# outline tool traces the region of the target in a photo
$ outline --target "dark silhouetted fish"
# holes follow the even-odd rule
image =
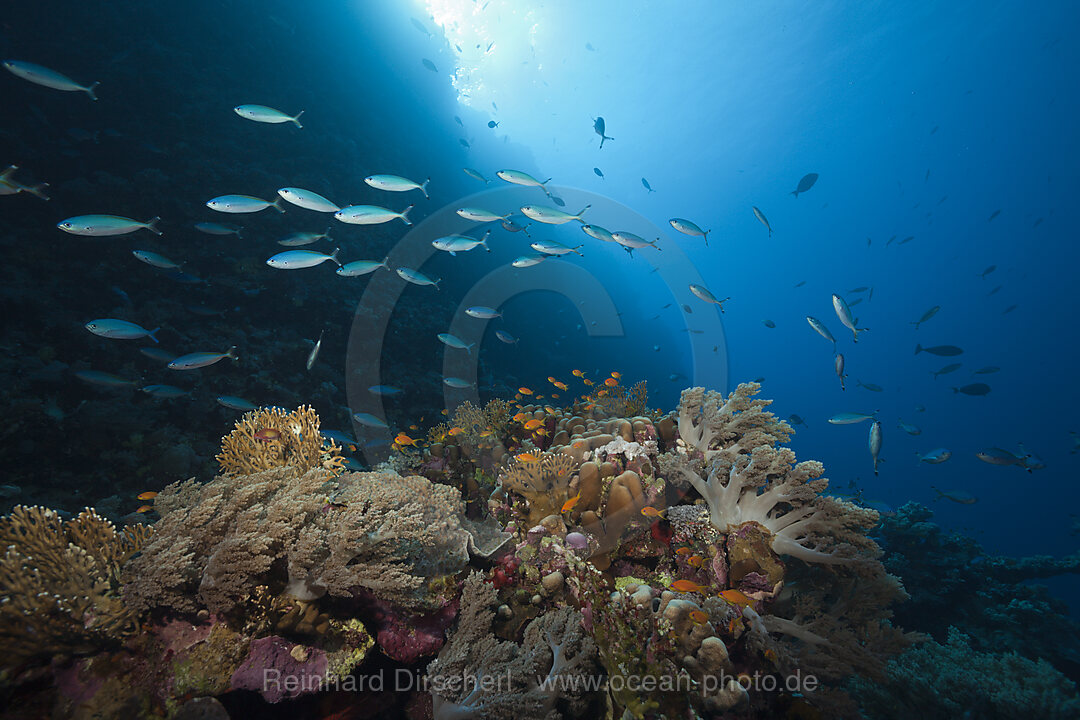
[[[594,130],[601,138],[600,149],[602,149],[605,140],[612,140],[615,138],[605,135],[606,129],[604,117],[600,116],[594,119]]]
[[[938,376],[943,374],[947,374],[955,371],[961,367],[961,363],[954,363],[947,365],[936,371],[930,371],[936,380]]]
[[[1015,304],[1008,307],[1004,310],[1002,311],[1002,315],[1007,314],[1018,308],[1018,305]]]
[[[593,169],[595,174],[602,179],[604,179],[604,175],[602,171],[597,167],[593,167],[595,168]]]
[[[973,396],[986,396],[991,390],[990,386],[984,383],[974,383],[959,387],[953,387],[952,389],[954,393],[961,393]]]
[[[996,265],[990,265],[980,273],[980,277],[985,278],[989,274],[996,270]]]
[[[1001,210],[999,209],[992,212],[988,219],[988,222],[993,220],[1000,214]]]
[[[987,293],[987,296],[991,296],[995,294],[1003,288],[1003,285],[999,285],[997,286]]]
[[[651,192],[655,192],[649,183],[646,178],[642,177],[641,182],[643,186],[647,191]]]
[[[924,348],[921,344],[917,344],[914,354],[918,354],[921,352],[926,352],[935,355],[945,357],[957,356],[963,353],[962,349],[956,346],[946,345]]]
[[[812,188],[818,179],[819,175],[816,173],[810,173],[801,178],[798,184],[796,190],[790,193],[797,198],[799,194],[807,191]]]
[[[434,63],[430,60],[425,57],[422,61],[423,66],[428,69],[434,72],[438,72],[437,68]]]
[[[433,37],[432,33],[425,27],[421,21],[414,17],[410,19],[414,27],[419,31],[423,33],[429,37]]]

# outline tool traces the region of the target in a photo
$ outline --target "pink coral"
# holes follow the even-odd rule
[[[287,698],[294,698],[306,693],[320,691],[327,674],[329,665],[326,653],[321,650],[297,645],[275,635],[251,641],[248,658],[231,676],[232,689],[251,690],[259,692],[266,701],[275,703]]]

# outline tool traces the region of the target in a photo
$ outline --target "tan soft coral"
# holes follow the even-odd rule
[[[120,601],[117,578],[121,564],[142,547],[149,534],[145,526],[137,525],[118,532],[110,521],[87,509],[74,519],[63,522],[55,511],[40,507],[16,506],[10,515],[0,518],[0,545],[7,549],[0,561],[0,638],[5,652],[0,665],[10,668],[31,660],[43,660],[55,655],[89,653],[118,643],[135,630],[137,616]]]
[[[280,408],[264,408],[246,413],[235,424],[234,430],[222,440],[221,452],[216,457],[224,475],[245,475],[273,468],[291,466],[303,471],[320,467],[332,471],[341,470],[344,462],[339,447],[331,440],[323,438],[319,431],[320,419],[310,406],[302,406],[290,413]]]
[[[569,486],[576,463],[571,456],[561,453],[542,453],[535,459],[515,457],[499,476],[499,480],[503,489],[508,490],[528,500],[528,526],[532,527],[548,516],[561,514],[563,504],[569,499]]]
[[[351,473],[336,477],[321,469],[300,474],[288,467],[237,477],[220,477],[202,486],[189,481],[170,486],[157,497],[156,507],[163,517],[155,527],[155,538],[124,574],[131,603],[140,608],[164,607],[189,613],[203,606],[215,612],[229,612],[247,601],[259,584],[308,602],[323,595],[350,596],[355,590],[366,589],[381,599],[408,607],[420,608],[436,600],[429,594],[429,583],[459,571],[467,563],[471,537],[458,490],[416,477],[403,477],[390,473]]]

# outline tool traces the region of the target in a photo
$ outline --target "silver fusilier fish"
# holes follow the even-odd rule
[[[206,367],[226,358],[237,360],[236,347],[234,346],[224,353],[200,352],[187,354],[177,358],[166,365],[167,368],[175,370],[191,370]]]
[[[806,319],[810,326],[823,337],[833,343],[835,348],[836,341],[834,337],[825,325],[819,320],[811,316],[806,316]]]
[[[234,112],[241,117],[256,122],[272,124],[278,124],[291,122],[298,128],[302,128],[299,118],[304,114],[303,110],[293,116],[288,115],[282,111],[266,106],[255,104],[246,104],[234,107]]]
[[[845,363],[844,355],[842,353],[838,353],[835,358],[835,371],[841,383],[841,390],[846,390],[844,382],[846,377],[844,373]]]
[[[306,368],[309,372],[315,363],[321,348],[321,344],[323,336],[323,331],[321,331],[319,337],[307,358],[306,364]]]
[[[769,237],[771,237],[773,231],[767,219],[759,208],[752,206],[752,209],[755,216],[768,230]]]
[[[929,309],[921,316],[919,320],[909,322],[913,324],[917,330],[921,324],[926,322],[937,314],[941,308],[938,306],[934,306]]]
[[[870,427],[868,442],[868,446],[874,462],[874,473],[876,477],[878,473],[879,455],[882,443],[882,430],[880,421],[875,420]]]
[[[868,328],[857,328],[857,319],[853,318],[850,308],[845,300],[837,294],[832,294],[832,301],[835,312],[843,325],[853,332],[853,342],[857,342],[858,333],[868,331]]]

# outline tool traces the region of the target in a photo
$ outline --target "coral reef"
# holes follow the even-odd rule
[[[144,546],[150,534],[145,526],[135,524],[118,532],[112,523],[88,508],[73,519],[63,522],[55,511],[37,506],[16,506],[10,514],[0,519],[0,546],[6,549],[0,564],[0,636],[4,650],[0,666],[9,671],[29,661],[45,660],[57,656],[86,654],[118,645],[136,630],[137,617],[120,599],[118,574],[123,563]]]
[[[1066,573],[1080,573],[1080,553],[1057,559],[1045,556],[1018,558],[987,555],[977,542],[956,532],[948,532],[932,521],[932,510],[911,501],[886,518],[875,533],[884,547],[883,565],[902,579],[912,598],[895,610],[899,625],[930,634],[943,643],[951,625],[959,629],[977,651],[992,652],[1008,647],[1032,660],[1044,658],[1075,681],[1080,681],[1080,625],[1071,617],[1067,603],[1052,596],[1045,587],[1031,582]]]
[[[341,449],[333,440],[323,438],[319,432],[320,418],[310,406],[302,406],[290,413],[281,408],[265,408],[247,412],[235,424],[234,430],[223,438],[220,452],[216,458],[225,476],[247,475],[279,467],[294,467],[300,473],[317,467],[338,472],[344,465]]]
[[[969,638],[954,628],[950,628],[944,645],[931,641],[912,648],[888,663],[886,678],[870,681],[857,678],[851,682],[852,692],[858,699],[865,715],[872,720],[904,720],[915,717],[931,720],[950,720],[967,717],[989,720],[1008,720],[1021,717],[1034,717],[1061,720],[1080,716],[1080,699],[1075,685],[1044,660],[1031,661],[1012,651],[998,653],[980,652],[973,648]]]

